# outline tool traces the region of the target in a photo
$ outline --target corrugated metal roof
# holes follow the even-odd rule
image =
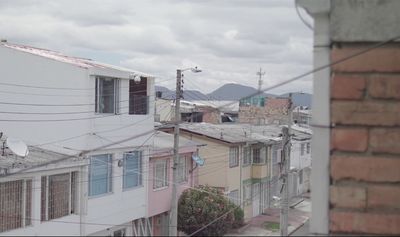
[[[100,62],[89,59],[77,57],[69,56],[63,54],[59,52],[46,49],[38,48],[30,46],[16,44],[12,44],[7,42],[2,42],[0,45],[8,48],[39,56],[54,60],[61,62],[70,64],[84,69],[95,68],[109,69],[127,72],[137,73],[146,76],[153,76],[148,74],[133,70]]]

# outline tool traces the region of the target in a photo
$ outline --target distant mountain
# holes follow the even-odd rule
[[[311,108],[312,104],[312,95],[308,93],[294,92],[296,93],[292,93],[292,95],[294,106],[306,106],[310,108]],[[280,95],[280,97],[289,97],[289,93],[284,94]]]
[[[226,84],[217,89],[208,95],[210,97],[215,99],[216,100],[238,100],[249,95],[253,94],[257,92],[257,89],[251,87],[238,84],[230,83],[231,84]],[[270,96],[275,97],[275,95],[269,94],[264,93],[265,96]]]
[[[195,100],[209,100],[209,97],[201,92],[196,90],[184,90],[184,95],[183,93],[184,100],[190,100],[188,101]],[[155,86],[155,91],[159,91],[162,92],[162,98],[167,99],[174,99],[175,97],[175,90],[171,90],[165,87],[161,86]]]
[[[257,92],[257,89],[247,86],[236,84],[230,83],[232,84],[226,84],[217,89],[211,93],[207,94],[203,94],[202,92],[195,90],[185,90],[183,95],[184,99],[189,101],[196,100],[239,100],[242,98]],[[295,92],[297,93],[292,93],[292,96],[295,106],[299,106],[299,105],[311,107],[312,95],[307,93]],[[155,86],[155,91],[162,91],[162,98],[169,99],[175,99],[175,91],[162,86]],[[278,97],[277,95],[264,93],[264,96],[274,97]],[[289,93],[284,94],[278,96],[280,97],[289,97]]]

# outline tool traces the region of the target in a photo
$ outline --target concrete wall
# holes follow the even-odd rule
[[[93,69],[88,70],[50,59],[0,46],[0,73],[3,83],[9,83],[36,86],[64,88],[78,88],[86,90],[68,90],[46,89],[7,86],[3,85],[3,91],[9,91],[15,93],[0,93],[0,98],[2,102],[35,104],[88,104],[83,106],[37,106],[0,104],[1,111],[32,113],[51,113],[86,112],[82,114],[52,114],[48,115],[26,114],[2,114],[2,120],[42,120],[75,119],[99,117],[103,118],[66,121],[19,122],[0,121],[0,126],[6,136],[19,138],[32,145],[56,141],[85,134],[96,133],[104,138],[93,135],[88,135],[64,141],[60,144],[44,146],[48,149],[61,152],[69,152],[89,149],[109,143],[107,139],[115,141],[153,129],[153,119],[154,104],[150,104],[150,113],[146,115],[128,115],[128,106],[129,90],[128,86],[129,82],[126,78],[121,80],[120,89],[120,115],[109,116],[105,114],[95,115],[95,78],[92,74],[122,76],[117,72]],[[154,101],[154,78],[149,78],[147,94],[151,97],[149,102]],[[128,146],[139,145],[143,142],[143,137],[124,144]],[[116,129],[126,125],[124,129],[104,133],[100,131]],[[62,148],[62,146],[70,148],[70,150]],[[127,126],[133,123],[137,126]]]
[[[172,156],[168,156],[166,157],[151,157],[149,165],[149,178],[147,182],[148,184],[148,211],[147,215],[150,217],[166,212],[170,211],[172,192],[172,184],[173,180],[171,167],[173,162]],[[168,169],[167,174],[169,185],[165,187],[158,189],[153,189],[154,173],[154,162],[161,159],[166,159],[168,164],[167,165]],[[191,157],[193,153],[185,153],[186,159],[187,164],[186,169],[187,181],[183,182],[178,185],[178,200],[181,193],[185,190],[189,188],[194,186],[195,180],[193,180],[197,178],[198,167],[191,173],[189,172],[195,165]]]
[[[239,122],[243,123],[260,124],[286,124],[288,121],[288,117],[289,99],[283,98],[266,98],[264,107],[255,106],[253,105],[248,106],[244,105],[239,107]]]

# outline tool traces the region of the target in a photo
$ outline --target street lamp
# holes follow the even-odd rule
[[[202,72],[197,66],[193,68],[177,69],[176,93],[175,102],[175,115],[174,138],[174,154],[172,171],[173,171],[172,193],[171,206],[170,222],[169,231],[169,236],[177,236],[177,178],[177,174],[176,170],[179,157],[179,133],[180,111],[181,85],[182,81],[182,72],[190,70],[194,73]]]

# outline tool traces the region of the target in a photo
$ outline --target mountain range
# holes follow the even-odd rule
[[[256,93],[258,91],[255,88],[243,85],[230,83],[231,84],[226,84],[208,94],[205,94],[199,91],[195,90],[184,90],[183,96],[185,100],[191,101],[196,100],[239,100],[242,98]],[[295,106],[306,106],[311,108],[312,95],[308,93],[294,92],[292,94],[293,102]],[[162,92],[162,98],[169,99],[175,99],[175,91],[162,86],[156,86],[154,90]],[[289,93],[278,95],[273,94],[263,93],[264,96],[273,97],[289,97]]]

